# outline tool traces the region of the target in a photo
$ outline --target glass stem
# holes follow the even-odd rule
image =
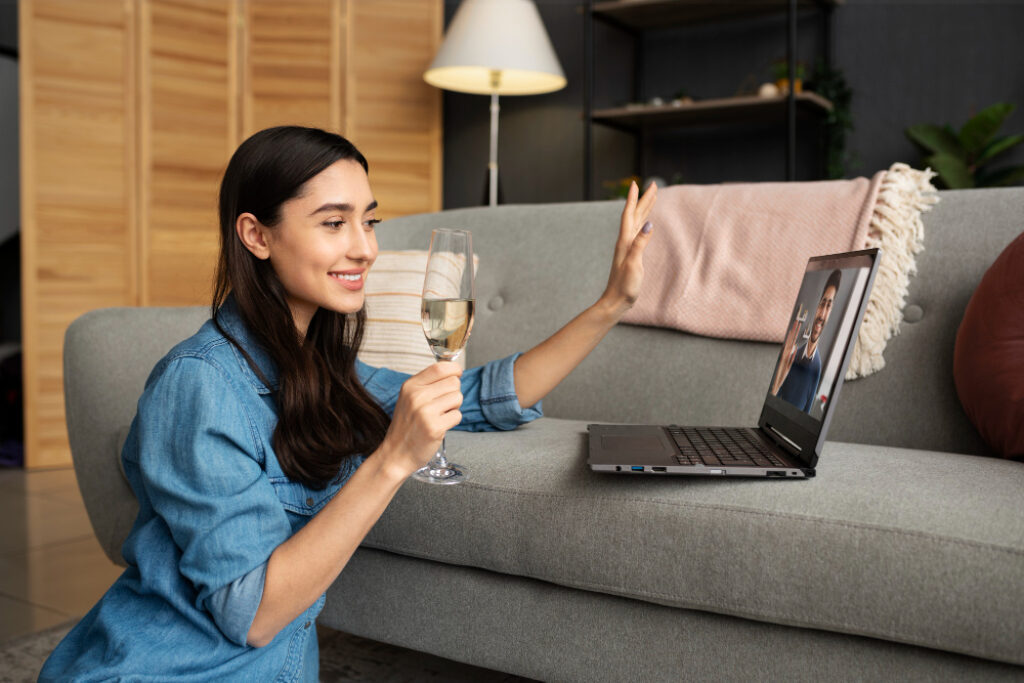
[[[445,437],[443,437],[441,446],[439,448],[434,457],[434,469],[441,469],[448,468],[448,462],[446,458],[446,446]]]

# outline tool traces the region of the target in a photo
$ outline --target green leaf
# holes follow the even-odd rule
[[[938,173],[940,178],[949,189],[957,189],[974,187],[975,182],[967,166],[962,159],[955,156],[943,153],[939,153],[925,159],[926,164]]]
[[[983,110],[965,123],[959,134],[960,141],[969,154],[974,155],[980,152],[989,142],[996,133],[1005,119],[1014,109],[1014,105],[1007,103],[997,103]]]
[[[944,128],[931,124],[919,124],[907,128],[905,132],[908,138],[928,151],[946,154],[961,158],[966,156],[965,152],[957,137],[948,128]]]
[[[985,175],[979,175],[977,182],[977,186],[982,187],[1008,186],[1024,180],[1024,165],[1002,168]]]
[[[1024,135],[1018,134],[1016,135],[1004,136],[997,138],[987,145],[978,157],[976,161],[976,167],[992,159],[996,156],[1024,141]]]

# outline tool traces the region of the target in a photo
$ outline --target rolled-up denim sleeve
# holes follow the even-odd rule
[[[514,363],[521,353],[517,353],[464,371],[461,379],[463,402],[460,410],[464,416],[456,429],[464,431],[485,431],[508,430],[543,416],[541,401],[527,408],[520,407],[515,389],[514,374]],[[357,372],[364,386],[389,415],[393,415],[401,387],[410,375],[383,368],[376,368],[359,362],[357,366]]]
[[[274,550],[292,534],[288,518],[262,466],[264,455],[257,440],[255,423],[245,409],[228,375],[210,361],[191,356],[173,359],[145,393],[139,405],[139,466],[142,480],[156,513],[163,519],[180,551],[179,572],[196,587],[196,608],[207,610],[226,638],[243,646],[262,596],[267,561]]]
[[[213,617],[219,628],[230,640],[240,645],[245,645],[247,637],[263,594],[268,562],[264,562],[253,570],[215,591],[206,599],[206,607]]]
[[[509,430],[543,416],[541,401],[527,408],[520,407],[516,392],[513,372],[516,359],[523,354],[517,353],[505,358],[491,362],[464,372],[462,380],[463,403],[461,410],[464,418],[457,429],[468,431]]]

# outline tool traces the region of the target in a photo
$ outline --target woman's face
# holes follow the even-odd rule
[[[273,228],[262,230],[271,264],[285,289],[297,328],[304,334],[313,315],[319,307],[342,313],[355,313],[364,305],[364,285],[367,274],[377,256],[378,249],[374,228],[377,203],[373,197],[366,173],[360,164],[351,160],[342,160],[333,164],[308,181],[298,196],[281,204],[281,221]]]

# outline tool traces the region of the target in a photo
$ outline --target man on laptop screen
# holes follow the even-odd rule
[[[817,304],[810,329],[801,335],[802,324],[806,318],[802,301],[798,301],[798,312],[785,338],[781,357],[772,386],[772,394],[784,399],[804,412],[810,413],[813,407],[819,381],[821,377],[822,365],[819,343],[834,307],[842,279],[842,272],[836,268],[829,275]],[[797,346],[800,341],[805,342]]]

